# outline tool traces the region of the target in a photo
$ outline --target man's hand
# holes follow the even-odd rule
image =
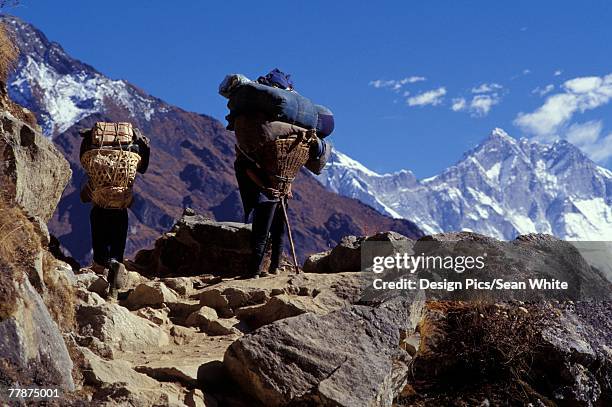
[[[280,198],[281,194],[279,190],[273,188],[265,187],[263,190],[264,195],[270,199],[276,199]]]

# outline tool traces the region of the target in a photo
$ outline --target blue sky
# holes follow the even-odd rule
[[[526,136],[543,140],[568,138],[608,168],[612,162],[612,123],[610,119],[612,92],[611,60],[612,48],[612,7],[608,1],[379,1],[320,1],[296,2],[260,1],[182,1],[180,6],[168,1],[144,0],[94,2],[59,0],[48,2],[24,0],[20,6],[6,10],[34,24],[73,55],[113,78],[126,79],[154,95],[188,110],[209,114],[222,120],[226,113],[225,100],[216,93],[218,85],[226,73],[237,72],[254,78],[276,66],[292,74],[298,91],[335,111],[337,126],[332,138],[336,147],[379,173],[407,168],[421,178],[433,175],[458,160],[464,152],[485,138],[494,127],[501,127],[516,137]]]

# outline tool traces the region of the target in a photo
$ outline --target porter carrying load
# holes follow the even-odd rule
[[[123,261],[128,229],[128,214],[127,209],[131,204],[133,199],[132,190],[137,172],[145,173],[148,167],[150,152],[149,140],[129,123],[122,122],[118,123],[97,122],[92,128],[81,132],[83,138],[80,151],[80,159],[89,179],[81,191],[81,201],[92,202],[93,206],[90,213],[90,217],[93,258],[92,270],[108,278],[110,296],[116,299],[119,286],[117,286],[118,276],[125,275]]]
[[[254,82],[242,75],[228,75],[220,85],[219,93],[229,99],[228,130],[234,130],[237,140],[235,170],[245,213],[245,223],[253,210],[252,244],[253,256],[251,274],[255,276],[266,275],[265,271],[260,270],[266,248],[271,242],[272,254],[270,272],[276,274],[282,250],[285,225],[288,233],[295,269],[299,272],[292,234],[287,214],[287,199],[292,197],[291,186],[300,169],[304,166],[319,175],[331,153],[331,145],[321,140],[332,132],[334,126],[333,115],[329,109],[315,104],[295,91],[289,76],[276,69]]]
[[[90,143],[88,151],[84,152],[81,157],[81,162],[89,178],[89,186],[93,203],[101,208],[112,209],[123,209],[129,207],[132,201],[132,188],[141,159],[139,152],[139,146],[133,143],[134,133],[131,123],[113,123],[97,122],[90,132]]]

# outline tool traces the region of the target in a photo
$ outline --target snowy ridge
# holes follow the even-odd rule
[[[326,172],[318,178],[321,183],[334,192],[353,198],[357,199],[373,207],[382,213],[395,218],[402,218],[402,216],[389,205],[380,200],[377,196],[370,191],[370,186],[373,184],[380,185],[404,174],[412,174],[405,171],[398,173],[381,175],[369,169],[357,161],[338,151],[334,151],[328,163]],[[345,176],[348,174],[355,174],[358,176]],[[331,175],[333,172],[333,176],[325,176],[325,174]]]
[[[1,16],[2,20],[12,32],[21,51],[21,56],[14,74],[8,79],[8,88],[11,98],[34,112],[38,116],[45,135],[52,137],[65,131],[77,122],[94,113],[102,113],[111,105],[125,109],[133,117],[141,117],[149,121],[155,112],[166,109],[162,101],[145,94],[125,81],[109,79],[88,65],[75,60],[68,56],[59,44],[49,42],[44,35],[33,27],[12,16]]]
[[[323,185],[341,194],[359,199],[384,213],[413,220],[427,233],[447,231],[468,230],[507,240],[526,233],[547,233],[569,240],[612,240],[612,172],[595,164],[574,146],[564,141],[547,144],[514,139],[498,127],[480,144],[466,153],[459,162],[435,176],[419,181],[408,171],[379,175],[341,153],[336,153],[331,163],[318,178]]]

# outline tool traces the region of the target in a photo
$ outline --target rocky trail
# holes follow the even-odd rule
[[[391,231],[368,236],[345,236],[333,249],[309,256],[300,275],[289,272],[258,279],[242,279],[248,259],[249,225],[216,221],[188,209],[150,250],[139,251],[119,279],[119,300],[106,299],[106,280],[87,269],[73,270],[59,252],[46,226],[70,177],[70,167],[51,142],[40,135],[40,129],[7,113],[0,118],[1,193],[0,198],[0,389],[1,403],[6,405],[9,386],[61,388],[61,398],[47,400],[41,405],[150,406],[415,406],[463,405],[603,406],[612,404],[612,324],[609,281],[567,243],[546,235],[524,235],[509,243],[520,255],[510,263],[503,255],[504,242],[467,232],[428,236],[414,240]],[[444,301],[408,296],[364,297],[373,273],[360,268],[365,242],[402,244],[414,250],[431,242],[477,243],[489,253],[497,253],[488,264],[491,271],[507,271],[511,277],[529,275],[549,259],[551,278],[569,274],[601,295],[597,300],[501,301]],[[34,401],[14,399],[8,405],[31,405]]]
[[[101,278],[90,272],[75,275],[78,299],[76,316],[80,329],[73,337],[83,357],[86,374],[85,384],[96,388],[91,397],[99,401],[149,400],[154,404],[173,400],[176,405],[197,395],[204,402],[204,395],[197,390],[201,381],[217,381],[226,350],[238,339],[257,328],[278,320],[310,312],[316,315],[324,315],[350,303],[344,292],[347,283],[359,288],[359,273],[345,273],[337,275],[297,275],[284,274],[253,280],[219,279],[212,283],[202,283],[202,277],[159,278],[149,279],[130,271],[120,292],[120,301],[106,301],[95,292],[105,295],[106,286]],[[109,388],[125,380],[122,385],[129,394],[125,400],[113,399],[115,393],[109,394]],[[159,388],[159,394],[151,395],[150,388]],[[342,284],[342,290],[334,291],[334,284]],[[207,395],[210,404],[213,398]]]

